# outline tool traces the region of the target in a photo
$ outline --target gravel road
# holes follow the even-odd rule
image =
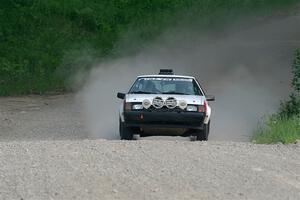
[[[193,142],[178,140],[148,140],[126,141],[95,139],[90,137],[84,125],[80,109],[74,99],[73,95],[63,95],[59,96],[37,96],[10,98],[0,98],[0,199],[144,199],[264,199],[300,199],[300,144],[282,145],[257,145],[245,142],[214,141],[204,142]]]

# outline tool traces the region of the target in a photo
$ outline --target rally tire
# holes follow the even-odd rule
[[[119,121],[119,127],[120,139],[123,140],[133,140],[133,133],[131,129],[125,126],[125,123],[121,121],[121,118]]]

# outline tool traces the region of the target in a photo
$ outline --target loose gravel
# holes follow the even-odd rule
[[[258,145],[245,142],[212,141],[206,142],[193,142],[177,140],[149,140],[127,141],[92,139],[84,127],[83,121],[71,95],[43,97],[0,98],[0,199],[110,199],[161,199],[165,200],[184,199],[293,199],[300,199],[300,144],[284,145],[280,144],[272,145]]]
[[[300,199],[300,145],[255,145],[247,143],[215,142],[161,141],[130,141],[83,140],[73,141],[66,140],[62,141],[4,142],[0,143],[0,199],[154,199],[171,199],[277,199]]]

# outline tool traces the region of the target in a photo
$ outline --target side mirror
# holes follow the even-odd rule
[[[205,96],[207,101],[215,101],[215,96],[211,95],[207,95]]]
[[[126,94],[125,93],[121,93],[119,92],[118,91],[117,96],[119,99],[124,99]]]

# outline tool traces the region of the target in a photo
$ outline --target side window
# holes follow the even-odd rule
[[[194,86],[194,92],[196,95],[200,95],[200,93],[199,89],[195,83]]]
[[[193,80],[193,85],[194,93],[197,95],[203,95],[199,87],[198,88],[198,84],[194,81],[196,80]]]
[[[144,80],[140,79],[138,79],[131,90],[134,91],[141,91],[142,89]]]

